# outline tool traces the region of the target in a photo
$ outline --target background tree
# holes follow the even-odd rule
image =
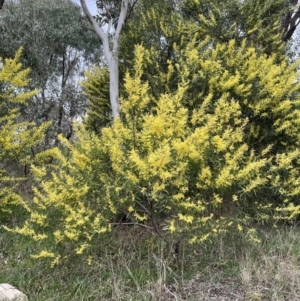
[[[21,112],[24,120],[34,121],[38,124],[51,119],[53,124],[47,133],[47,145],[54,142],[58,133],[63,133],[67,138],[72,135],[71,121],[84,114],[85,102],[78,82],[85,68],[101,54],[101,49],[99,41],[86,20],[82,15],[79,6],[68,0],[59,1],[51,0],[21,0],[17,1],[7,1],[1,12],[0,25],[0,54],[4,57],[11,57],[19,47],[23,46],[22,64],[32,69],[32,78],[31,87],[40,89],[39,93],[32,98],[25,110]]]
[[[198,31],[201,36],[209,35],[213,40],[227,43],[230,39],[234,39],[240,42],[245,39],[253,46],[261,51],[268,54],[281,52],[286,50],[281,42],[284,34],[281,22],[288,12],[295,8],[290,1],[283,0],[271,1],[270,0],[264,1],[260,0],[240,1],[236,0],[232,1],[200,1],[188,0],[184,1],[183,10],[185,18],[194,20],[198,25]]]
[[[117,6],[115,1],[97,1],[97,5],[100,11],[98,18],[94,19],[87,7],[85,0],[80,0],[80,2],[84,12],[103,44],[103,49],[109,72],[109,85],[110,101],[112,112],[114,118],[118,117],[120,108],[119,99],[119,41],[122,29],[125,25],[125,22],[137,1],[138,0],[132,1],[126,0],[118,1],[119,5]]]

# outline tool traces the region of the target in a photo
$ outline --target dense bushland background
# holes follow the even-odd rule
[[[118,1],[98,1],[99,15],[94,19],[103,31],[108,27],[111,44],[118,42],[118,49],[112,58],[119,62],[119,116],[113,116],[110,103],[110,80],[112,71],[101,42],[77,6],[70,1],[32,0],[6,1],[0,11],[1,55],[0,70],[0,263],[4,270],[0,275],[0,282],[9,282],[22,289],[34,300],[296,300],[300,290],[297,230],[299,208],[300,156],[299,146],[300,112],[300,89],[297,53],[297,37],[292,28],[299,9],[296,1],[199,1],[193,0],[171,1],[129,1],[126,21],[119,37],[117,23],[123,9]],[[22,21],[26,28],[17,25]]]

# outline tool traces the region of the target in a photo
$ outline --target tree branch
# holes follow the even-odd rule
[[[89,11],[89,10],[86,4],[85,0],[80,0],[81,6],[86,16],[96,32],[96,33],[101,40],[102,40],[104,51],[107,61],[109,61],[111,58],[111,53],[109,47],[109,43],[108,32],[105,33],[102,29],[97,23]]]
[[[126,18],[124,22],[125,24],[127,21],[130,17],[134,8],[134,7],[138,1],[139,0],[135,0],[133,4],[131,6]]]
[[[285,43],[286,42],[289,40],[290,40],[296,29],[299,24],[300,14],[300,7],[299,7],[296,12],[290,11],[287,14],[284,20],[283,25],[283,34],[282,39]],[[296,5],[298,1],[295,0],[291,3],[295,5]]]
[[[106,34],[99,26],[96,21],[91,14],[86,4],[85,0],[80,0],[81,6],[88,20],[91,24],[102,41],[104,44],[104,40],[108,39]]]
[[[123,27],[124,25],[125,20],[127,15],[129,3],[129,0],[122,0],[121,9],[121,11],[119,16],[117,28],[115,34],[115,41],[118,41]],[[115,48],[114,50],[116,50]]]
[[[158,225],[157,226],[156,219],[153,206],[153,200],[149,200],[148,198],[148,200],[150,207],[150,217],[154,230],[161,239],[169,245],[170,245],[170,243],[167,239],[161,232]]]
[[[103,1],[101,0],[101,2],[106,11],[106,12],[111,20],[112,19],[113,19],[111,14],[109,10]]]
[[[6,0],[0,0],[0,10],[1,10],[5,1]]]

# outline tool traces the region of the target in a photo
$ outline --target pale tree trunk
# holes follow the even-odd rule
[[[92,25],[100,39],[102,40],[104,51],[105,58],[106,58],[110,74],[110,86],[109,84],[110,92],[110,100],[112,111],[113,118],[116,119],[119,115],[120,111],[119,94],[119,58],[118,54],[119,42],[119,38],[128,12],[129,0],[121,0],[121,9],[118,21],[117,27],[113,36],[112,50],[110,47],[109,34],[112,27],[112,19],[109,23],[106,30],[100,27],[89,11],[86,4],[85,0],[80,0],[81,5],[83,10],[89,21]]]

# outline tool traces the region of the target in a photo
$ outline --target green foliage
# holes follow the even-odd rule
[[[281,21],[292,5],[287,0],[254,0],[242,1],[238,0],[228,1],[220,1],[212,0],[208,1],[196,0],[186,0],[183,4],[183,15],[185,19],[194,21],[196,24],[195,29],[202,38],[209,35],[211,41],[222,43],[227,43],[233,39],[239,44],[244,40],[257,50],[269,54],[283,54],[284,49],[284,45],[281,41],[282,27]]]
[[[91,266],[87,266],[83,257],[74,258],[54,268],[49,268],[47,262],[38,262],[29,258],[36,246],[32,241],[20,235],[16,237],[0,231],[1,267],[0,282],[18,283],[18,288],[25,293],[33,301],[50,301],[48,299],[64,301],[77,301],[108,300],[112,301],[129,300],[149,300],[170,299],[176,295],[177,301],[185,301],[188,295],[188,301],[211,300],[217,295],[222,300],[257,300],[258,296],[262,300],[281,300],[298,301],[300,288],[298,279],[300,274],[299,253],[300,249],[299,234],[299,227],[281,227],[270,229],[264,226],[261,244],[250,244],[240,233],[232,232],[220,236],[212,243],[204,243],[196,252],[187,246],[180,252],[178,260],[179,264],[174,264],[174,258],[162,243],[148,233],[141,236],[137,228],[119,226],[112,239],[118,247],[111,252],[111,249],[101,252],[106,246],[106,240],[99,241],[97,252],[97,258],[93,261]],[[168,289],[172,285],[172,296]],[[147,240],[151,240],[151,245]]]
[[[90,71],[85,72],[86,79],[82,83],[84,93],[87,97],[87,101],[88,105],[87,110],[87,117],[85,121],[87,129],[94,131],[95,133],[99,133],[103,127],[108,125],[112,121],[112,117],[111,108],[109,101],[109,73],[106,67],[95,67]]]
[[[134,63],[134,46],[142,44],[149,52],[149,59],[144,61],[143,69],[144,67],[143,80],[147,81],[150,87],[149,92],[153,94],[156,98],[169,88],[162,79],[162,75],[167,71],[169,61],[174,61],[176,57],[173,47],[175,43],[180,44],[186,30],[182,17],[173,0],[160,1],[156,0],[150,2],[145,0],[142,0],[137,2],[131,17],[127,22],[121,37],[120,50],[120,58],[124,64],[120,65],[123,76],[129,70],[131,70]],[[178,86],[175,83],[174,88]]]
[[[32,148],[43,140],[45,131],[49,124],[44,124],[37,128],[34,123],[18,121],[19,117],[19,109],[20,105],[25,105],[29,98],[36,94],[36,90],[30,91],[25,89],[29,83],[28,76],[30,69],[23,69],[20,60],[22,50],[20,49],[16,54],[15,59],[6,59],[4,62],[0,59],[0,151],[0,185],[1,189],[0,196],[0,213],[11,213],[11,206],[19,205],[20,203],[24,204],[19,196],[14,192],[14,188],[21,179],[18,173],[20,166],[30,163],[32,160],[31,148]]]
[[[51,80],[50,76],[55,76],[63,74],[61,64],[64,59],[63,55],[69,53],[71,59],[78,56],[70,51],[71,49],[76,50],[86,57],[95,53],[92,48],[100,46],[97,38],[86,19],[82,17],[79,6],[68,0],[55,1],[51,0],[21,0],[17,1],[7,0],[1,12],[0,29],[1,37],[0,52],[2,57],[11,57],[19,47],[23,46],[23,55],[21,59],[24,66],[31,68],[32,83],[42,88],[46,85],[47,80]]]

